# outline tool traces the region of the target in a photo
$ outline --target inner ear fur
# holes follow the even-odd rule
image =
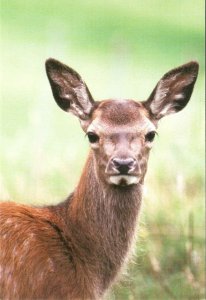
[[[69,112],[71,112],[82,120],[88,119],[93,109],[95,103],[93,99],[89,90],[79,74],[74,70],[66,65],[52,58],[51,58],[46,61],[45,67],[46,65],[46,72],[50,83],[54,98],[62,110]]]
[[[168,114],[175,113],[183,109],[188,103],[190,98],[197,78],[199,66],[197,62],[192,61],[188,63],[171,70],[164,75],[157,84],[147,101],[143,102],[143,104],[152,115],[155,119],[159,119],[163,117]]]

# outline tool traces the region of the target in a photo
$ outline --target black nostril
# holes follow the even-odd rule
[[[128,174],[128,171],[134,166],[135,160],[132,158],[123,159],[119,158],[113,158],[113,160],[112,160],[115,167],[120,173],[121,174]]]

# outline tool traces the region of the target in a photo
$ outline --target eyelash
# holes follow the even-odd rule
[[[97,143],[99,141],[99,137],[96,133],[92,132],[88,132],[87,135],[90,143]]]
[[[152,132],[148,132],[145,136],[145,141],[148,142],[153,142],[154,138],[155,138],[156,132],[154,131],[150,131]]]
[[[92,132],[88,132],[86,135],[88,136],[89,141],[91,144],[96,143],[99,141],[99,137],[96,133]],[[148,142],[153,142],[154,139],[156,134],[158,134],[154,131],[150,131],[152,132],[148,132],[145,136],[145,141]]]

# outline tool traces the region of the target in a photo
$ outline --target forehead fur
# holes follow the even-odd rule
[[[119,125],[123,125],[130,124],[135,122],[139,119],[141,119],[142,114],[145,115],[146,111],[141,104],[132,100],[107,100],[100,102],[100,103],[94,113],[94,118],[98,117],[102,120],[110,124]]]

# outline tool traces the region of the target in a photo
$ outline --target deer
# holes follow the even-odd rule
[[[149,154],[154,142],[159,120],[167,115],[181,111],[187,104],[191,96],[198,74],[199,64],[194,60],[169,71],[160,79],[147,100],[139,101],[128,99],[110,99],[99,101],[94,100],[87,86],[79,74],[71,68],[53,58],[49,58],[46,62],[46,71],[54,98],[59,107],[66,112],[70,112],[78,118],[81,126],[89,141],[90,147],[88,157],[77,185],[73,192],[62,202],[56,205],[38,206],[29,206],[8,201],[0,203],[0,298],[20,300],[25,299],[45,299],[98,300],[103,298],[107,292],[117,281],[131,257],[133,251],[141,206],[143,193],[144,180],[147,169]]]

